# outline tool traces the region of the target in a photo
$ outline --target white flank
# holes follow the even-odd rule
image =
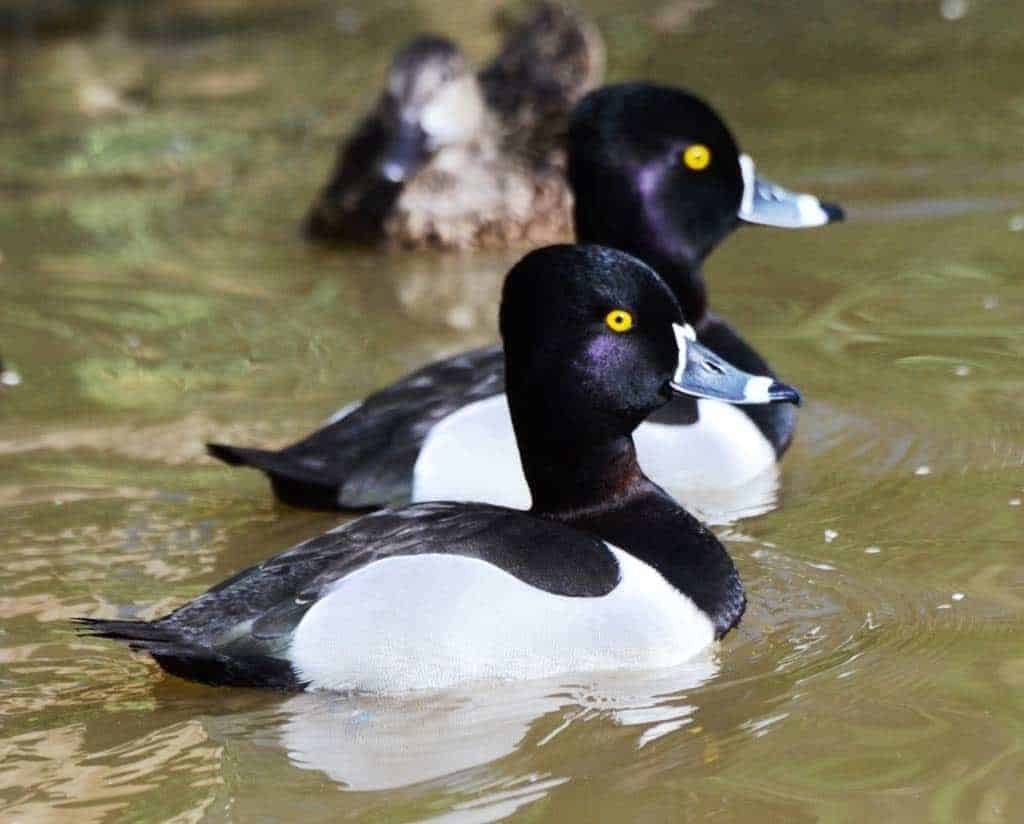
[[[686,501],[688,489],[725,490],[746,484],[775,465],[775,450],[750,418],[735,406],[717,400],[699,399],[698,404],[699,420],[697,424],[685,426],[644,422],[634,435],[639,465],[650,478],[675,496]]]
[[[524,476],[514,434],[506,394],[501,394],[468,405],[437,423],[431,430],[421,449],[414,467],[412,498],[413,502],[439,500],[476,501],[497,504],[519,509],[529,509],[531,498]]]
[[[444,687],[463,682],[493,679],[536,679],[563,673],[632,668],[658,668],[679,665],[714,643],[714,630],[709,618],[651,567],[611,546],[621,570],[621,582],[608,596],[594,598],[556,596],[529,585],[485,561],[454,555],[424,555],[389,558],[372,564],[341,580],[309,610],[295,630],[288,656],[299,675],[312,689],[347,690],[389,693]]]
[[[517,450],[506,398],[500,395],[467,406],[435,425],[425,443],[415,465],[412,498],[414,502],[436,500],[480,501],[527,510],[531,502]],[[634,436],[640,466],[651,479],[686,504],[693,490],[728,490],[746,484],[775,466],[775,450],[749,417],[737,408],[723,402],[700,399],[698,424],[683,426],[643,422]],[[701,508],[712,505],[701,498]]]

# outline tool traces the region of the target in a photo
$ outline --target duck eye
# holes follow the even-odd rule
[[[701,171],[707,168],[711,160],[711,153],[707,146],[700,144],[692,144],[686,148],[682,155],[683,164],[688,168],[695,171]]]
[[[617,333],[623,333],[629,331],[633,325],[633,317],[628,311],[621,309],[614,309],[607,314],[605,318],[606,325],[613,331]]]

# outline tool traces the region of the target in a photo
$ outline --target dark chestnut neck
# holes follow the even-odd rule
[[[643,473],[637,462],[634,444],[630,436],[620,436],[597,442],[585,443],[570,441],[538,443],[528,436],[520,446],[524,471],[533,499],[532,511],[536,514],[570,522],[594,511],[612,508],[654,486]]]

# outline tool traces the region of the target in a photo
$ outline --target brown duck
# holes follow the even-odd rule
[[[545,2],[519,23],[499,20],[506,32],[499,53],[490,64],[475,74],[458,47],[447,39],[431,35],[418,37],[396,55],[380,98],[352,135],[341,143],[330,179],[316,197],[303,228],[310,239],[336,243],[376,243],[405,248],[490,248],[545,243],[571,236],[571,194],[565,182],[564,135],[570,109],[583,94],[600,83],[604,68],[604,45],[595,27],[575,11]]]

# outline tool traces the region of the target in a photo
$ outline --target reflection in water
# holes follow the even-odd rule
[[[409,317],[419,322],[444,325],[459,332],[495,331],[488,337],[496,338],[497,312],[504,272],[520,256],[513,253],[482,258],[470,255],[442,255],[438,257],[403,256],[395,284],[395,290],[400,310]]]
[[[755,477],[740,485],[727,488],[710,488],[694,485],[692,477],[689,484],[667,485],[667,490],[687,509],[706,523],[713,526],[723,526],[770,512],[777,505],[780,482],[780,471],[778,465],[771,465]],[[676,458],[681,463],[685,462],[685,453],[681,452]]]
[[[282,708],[287,716],[281,727],[281,740],[292,762],[303,768],[319,770],[354,791],[394,789],[433,780],[497,761],[527,743],[534,747],[544,747],[574,724],[599,716],[623,726],[638,727],[635,746],[640,747],[691,722],[696,707],[686,702],[686,691],[695,689],[713,677],[719,668],[711,653],[672,670],[638,673],[609,673],[577,683],[566,680],[474,685],[448,691],[397,698],[347,697],[325,694],[305,694],[291,699]],[[539,738],[531,730],[544,728]]]

